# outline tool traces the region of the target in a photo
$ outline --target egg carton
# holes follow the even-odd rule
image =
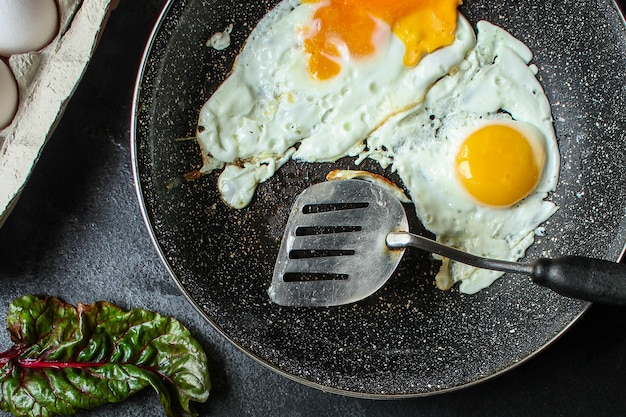
[[[19,103],[17,111],[10,124],[0,131],[0,226],[2,226],[18,199],[46,143],[50,138],[64,111],[69,100],[77,87],[92,56],[111,11],[117,7],[119,0],[57,0],[59,15],[59,31],[51,42],[40,50],[9,56],[8,63],[18,84]]]

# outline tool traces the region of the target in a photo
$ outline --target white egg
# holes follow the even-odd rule
[[[55,0],[1,0],[0,5],[0,55],[6,57],[16,54],[39,50],[48,44],[57,34],[59,23],[58,9]]]
[[[1,58],[0,60],[0,129],[2,129],[10,124],[17,110],[18,104],[18,87],[15,79],[10,69]]]

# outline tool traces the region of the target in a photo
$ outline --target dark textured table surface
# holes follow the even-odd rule
[[[56,295],[71,303],[107,300],[126,308],[143,307],[176,317],[197,337],[209,355],[213,389],[209,401],[198,407],[202,416],[428,416],[626,416],[626,309],[594,305],[566,334],[538,355],[511,371],[484,383],[456,392],[417,399],[378,401],[349,398],[325,393],[293,382],[267,369],[242,353],[223,338],[193,309],[169,276],[152,245],[142,219],[134,190],[130,157],[129,130],[132,92],[142,52],[151,29],[165,1],[161,0],[123,1],[113,13],[94,57],[62,120],[44,151],[14,211],[0,231],[0,322],[5,322],[8,302],[23,294]],[[148,389],[121,403],[79,413],[83,416],[164,416],[156,394]],[[11,343],[6,335],[0,338],[0,348],[6,349]]]

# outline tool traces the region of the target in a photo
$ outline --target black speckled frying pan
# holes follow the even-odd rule
[[[240,212],[226,208],[217,194],[214,174],[188,182],[183,175],[201,167],[199,152],[193,138],[200,107],[228,74],[234,59],[254,25],[277,1],[195,0],[170,0],[150,40],[138,81],[132,130],[133,156],[138,192],[150,233],[166,266],[194,306],[230,341],[267,366],[295,380],[327,391],[366,397],[401,397],[425,395],[460,388],[499,374],[535,354],[564,332],[588,308],[586,303],[564,298],[519,276],[506,276],[476,295],[463,295],[455,289],[445,292],[435,289],[432,261],[420,251],[408,252],[397,273],[375,296],[347,306],[317,309],[285,308],[271,303],[266,293],[290,208],[300,191],[323,178],[332,167],[352,168],[353,162],[345,159],[335,164],[305,164],[290,162],[259,188],[254,203]],[[461,10],[472,23],[485,19],[505,28],[528,45],[534,53],[540,80],[551,102],[562,159],[561,176],[557,191],[550,198],[561,207],[545,226],[546,234],[528,251],[528,258],[577,254],[618,261],[626,245],[626,116],[626,25],[616,5],[610,0],[557,1],[521,0],[513,2],[466,0]],[[220,52],[204,45],[211,35],[233,24],[231,47]],[[371,163],[363,167],[400,182]],[[411,224],[411,229],[417,231],[421,225]]]

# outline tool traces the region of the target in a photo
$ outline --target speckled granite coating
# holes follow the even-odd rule
[[[259,364],[220,335],[184,296],[161,263],[143,223],[134,189],[128,137],[132,89],[144,44],[165,0],[124,1],[112,15],[95,57],[60,124],[46,148],[16,208],[0,232],[0,323],[5,321],[8,302],[23,293],[58,295],[72,303],[106,299],[127,308],[146,307],[176,317],[188,326],[208,352],[214,387],[208,403],[199,407],[202,417],[280,416],[297,417],[341,416],[370,417],[409,416],[441,417],[466,416],[618,416],[626,409],[626,309],[593,306],[566,334],[540,354],[506,374],[467,389],[429,397],[391,401],[373,401],[334,395],[294,382]],[[623,136],[624,115],[621,110],[616,117],[609,112],[617,104],[624,104],[623,83],[624,56],[621,52],[599,67],[614,81],[606,85],[592,70],[586,77],[591,89],[579,80],[560,95],[587,98],[597,113],[561,108],[559,117],[575,121],[576,128],[592,129],[593,136],[572,129],[570,136],[590,141]],[[86,417],[108,417],[165,416],[155,394],[148,389],[125,402],[80,414]],[[472,357],[489,356],[492,352],[468,350],[478,331],[488,332],[495,324],[481,323],[478,316],[455,345],[440,353],[435,345],[426,352],[435,359],[451,352]],[[251,302],[242,309],[234,309],[240,328],[232,333],[240,337],[258,334],[271,338],[273,330],[259,325],[253,314],[264,305]],[[354,313],[343,310],[334,326],[350,332],[350,325],[363,328],[364,339],[338,340],[345,345],[372,346],[381,327],[372,321],[352,323],[346,322]],[[589,13],[596,17],[585,32],[592,32],[602,14],[614,15],[613,9],[600,2],[544,2],[547,8],[584,6],[575,21]],[[386,386],[397,386],[394,359],[417,351],[396,349],[390,342],[401,340],[396,329],[378,350],[396,353],[383,368]],[[431,287],[426,278],[411,276],[406,284],[395,281],[387,294],[399,293],[407,299],[421,288]],[[525,295],[514,304],[520,314],[531,315],[531,326],[552,315],[552,304],[544,305],[541,312],[529,313],[531,297]],[[570,169],[575,172],[596,158],[604,158],[610,148],[597,145],[576,156]],[[607,40],[599,50],[614,51],[624,29],[612,26],[601,29]],[[592,240],[581,234],[575,238],[598,252],[616,253],[620,250],[598,244],[614,236]],[[594,55],[596,51],[571,41],[577,53],[562,51],[562,62],[577,62],[571,56]],[[585,189],[597,199],[594,214],[611,199],[604,190]],[[547,71],[548,62],[537,55],[536,61],[557,85],[559,71],[571,71],[565,67]],[[432,321],[432,309],[414,304],[415,320]],[[592,224],[589,219],[578,217],[588,230],[599,226],[600,236],[616,225]],[[510,287],[511,295],[490,294],[493,303],[511,303],[515,288]],[[581,193],[576,178],[571,178],[559,199],[571,192]],[[514,332],[513,346],[530,344],[520,334],[526,322]],[[175,105],[180,109],[188,109],[189,120],[194,119],[192,103],[182,100]],[[380,369],[358,364],[358,358],[349,365],[375,375]],[[595,99],[606,89],[613,98],[596,106]],[[391,305],[387,314],[397,314],[412,306]],[[278,221],[266,224],[271,235],[281,232]],[[500,318],[503,327],[513,331],[510,314]],[[330,366],[341,374],[341,358],[331,358]],[[480,10],[498,15],[503,12],[482,3]],[[0,336],[0,349],[9,347],[8,335]],[[625,182],[601,186],[623,191]],[[329,357],[320,349],[310,352],[311,357]],[[184,153],[194,154],[185,143],[177,143]],[[328,378],[333,383],[346,381],[339,374]],[[624,147],[616,147],[617,157],[624,159]],[[623,221],[623,207],[612,207]],[[282,322],[295,316],[275,314]],[[398,378],[407,378],[406,371],[399,367]],[[200,306],[213,314],[211,302]],[[206,206],[206,218],[211,219],[212,206]],[[288,365],[294,361],[287,357],[277,359]],[[257,297],[260,301],[264,287],[259,284]],[[322,346],[307,341],[309,350]],[[534,16],[521,6],[519,14]],[[463,370],[448,372],[461,378]],[[293,327],[303,326],[295,317]],[[282,212],[269,213],[281,218]],[[172,253],[183,248],[168,248]],[[361,381],[347,381],[357,386]],[[384,303],[377,298],[371,303]]]
[[[558,296],[519,277],[505,277],[477,295],[467,296],[455,291],[441,292],[432,285],[432,263],[426,254],[408,252],[396,276],[371,298],[347,306],[325,309],[285,309],[270,303],[266,293],[286,219],[296,194],[312,183],[321,181],[331,168],[353,166],[352,160],[331,164],[289,163],[259,189],[252,205],[240,211],[225,208],[215,190],[216,174],[190,182],[182,181],[182,175],[200,167],[196,142],[175,140],[194,136],[198,109],[228,73],[236,54],[255,24],[275,2],[257,2],[252,5],[223,1],[219,7],[208,7],[204,1],[172,1],[149,56],[140,97],[137,130],[137,167],[148,216],[163,256],[180,285],[201,312],[233,342],[265,364],[300,381],[327,390],[357,396],[413,396],[454,389],[487,378],[522,361],[551,341],[585,310],[587,304]],[[552,104],[557,134],[563,156],[560,186],[552,198],[561,208],[546,225],[546,237],[538,239],[528,255],[583,254],[617,260],[626,242],[625,199],[626,173],[623,169],[626,120],[621,110],[624,82],[620,72],[626,61],[626,34],[615,10],[595,2],[548,4],[533,2],[497,3],[486,1],[466,1],[461,9],[472,22],[484,18],[507,29],[534,50],[540,79]],[[202,41],[233,23],[232,46],[224,52],[205,47]],[[367,164],[362,168],[380,172],[376,164]]]

